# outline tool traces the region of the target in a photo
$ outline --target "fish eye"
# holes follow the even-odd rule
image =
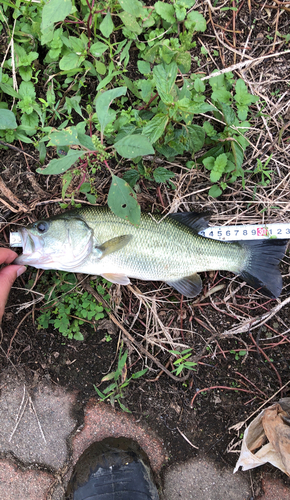
[[[44,233],[48,230],[49,224],[45,221],[41,221],[36,224],[36,227],[39,233]]]

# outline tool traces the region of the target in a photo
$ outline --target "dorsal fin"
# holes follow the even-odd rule
[[[193,230],[198,233],[208,227],[208,220],[209,222],[211,216],[211,212],[195,213],[197,212],[186,212],[182,213],[178,213],[170,214],[169,217],[170,217],[182,224],[192,229]]]

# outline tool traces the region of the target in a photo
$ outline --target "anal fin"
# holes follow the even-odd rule
[[[127,285],[131,283],[128,277],[128,276],[122,274],[114,273],[104,273],[103,272],[102,277],[111,282],[117,284],[123,285]]]
[[[172,282],[167,281],[167,284],[171,286],[177,290],[180,293],[189,298],[192,298],[196,296],[201,292],[202,288],[202,282],[200,277],[198,274],[194,274],[189,276],[181,278],[180,280],[174,281],[170,281]]]

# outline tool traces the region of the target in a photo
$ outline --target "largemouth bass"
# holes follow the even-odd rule
[[[125,285],[130,283],[129,278],[154,281],[163,281],[187,297],[194,297],[202,291],[202,282],[198,272],[220,270],[229,271],[241,275],[244,280],[267,296],[275,298],[281,294],[282,280],[278,265],[286,250],[287,240],[274,239],[239,242],[225,242],[209,239],[197,234],[208,226],[209,214],[185,213],[172,214],[162,220],[160,216],[154,218],[147,214],[142,214],[140,226],[136,228],[127,221],[118,217],[105,207],[84,207],[42,220],[20,229],[23,250],[23,254],[16,259],[15,263],[43,269],[53,269],[90,274],[99,275],[114,283]]]

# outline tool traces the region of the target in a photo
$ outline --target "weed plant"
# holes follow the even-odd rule
[[[232,73],[218,74],[207,80],[202,72],[191,73],[191,50],[197,48],[196,34],[206,31],[206,20],[201,13],[194,9],[195,0],[174,0],[170,3],[158,1],[149,7],[139,0],[106,0],[95,3],[84,0],[53,0],[42,2],[17,1],[15,5],[7,0],[3,0],[0,10],[0,30],[7,41],[7,48],[2,62],[0,78],[0,139],[10,144],[17,139],[34,145],[38,149],[40,163],[45,163],[47,146],[56,146],[59,155],[44,168],[38,168],[37,172],[44,175],[63,175],[63,198],[75,174],[81,174],[82,179],[77,189],[86,195],[89,202],[96,202],[94,180],[100,167],[105,166],[113,179],[107,201],[113,212],[138,226],[140,219],[140,208],[137,202],[136,186],[142,177],[157,183],[169,183],[173,188],[174,172],[162,167],[155,168],[143,160],[145,155],[154,155],[171,160],[178,155],[188,154],[187,168],[197,166],[208,171],[212,185],[209,190],[209,196],[218,197],[228,185],[238,178],[244,179],[243,158],[248,142],[245,135],[250,126],[251,107],[258,99],[248,91],[243,79],[235,80]],[[118,162],[124,158],[133,160],[122,178],[116,176],[110,166],[112,158]],[[136,65],[137,57],[137,65],[135,77],[128,71],[129,63]],[[95,94],[91,95],[87,87],[94,80]],[[203,47],[197,60],[207,57],[207,52]],[[74,203],[75,190],[71,195]]]
[[[78,340],[83,340],[82,325],[86,324],[89,328],[93,328],[99,320],[104,318],[109,310],[106,309],[99,303],[87,292],[83,292],[74,274],[60,271],[56,275],[51,273],[45,273],[38,283],[38,290],[48,290],[45,294],[44,300],[45,305],[42,309],[42,313],[37,316],[37,323],[38,329],[47,329],[50,325],[61,333],[66,338]],[[98,279],[97,291],[106,300],[110,299],[107,292],[111,284],[102,278]],[[33,280],[26,285],[29,287],[33,284]]]

